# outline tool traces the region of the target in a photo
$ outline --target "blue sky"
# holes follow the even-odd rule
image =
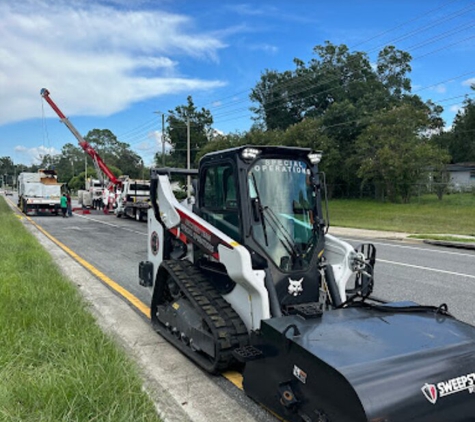
[[[307,63],[313,56],[312,49],[328,40],[335,44],[345,44],[353,51],[366,51],[373,63],[384,45],[393,45],[413,55],[411,79],[414,92],[443,106],[446,126],[450,127],[465,95],[473,95],[470,85],[475,83],[475,3],[467,0],[372,0],[296,1],[266,0],[252,2],[203,0],[96,1],[78,0],[3,0],[0,5],[0,156],[10,156],[15,163],[31,164],[38,161],[43,153],[58,154],[65,143],[78,143],[40,95],[40,88],[48,88],[53,99],[82,135],[93,129],[110,129],[121,141],[126,142],[150,165],[155,151],[161,151],[161,113],[185,104],[188,95],[192,96],[196,106],[208,108],[214,117],[214,127],[223,133],[248,130],[252,125],[249,94],[266,69],[282,71],[294,69],[293,59],[298,58]]]

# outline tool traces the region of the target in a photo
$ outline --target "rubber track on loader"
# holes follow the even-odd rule
[[[173,334],[160,322],[152,316],[153,325],[156,331],[163,336],[182,352],[189,357],[207,371],[213,373],[224,371],[236,363],[232,353],[234,349],[247,345],[249,341],[248,331],[241,319],[228,302],[224,300],[199,269],[190,262],[185,260],[169,260],[162,262],[162,266],[168,273],[179,287],[182,293],[190,302],[200,315],[213,335],[216,355],[213,359],[193,350]],[[151,312],[156,312],[154,307]],[[173,301],[166,305],[171,305]]]

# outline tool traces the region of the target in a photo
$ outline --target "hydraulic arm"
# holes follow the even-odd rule
[[[41,95],[56,113],[59,117],[62,123],[64,123],[76,138],[82,148],[92,159],[97,170],[99,170],[107,177],[111,185],[117,186],[117,185],[121,186],[121,181],[115,177],[115,176],[107,166],[97,152],[80,134],[77,130],[50,97],[50,92],[45,88],[41,88]]]

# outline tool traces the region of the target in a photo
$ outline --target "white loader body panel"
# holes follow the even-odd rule
[[[211,225],[206,221],[193,213],[187,206],[178,202],[175,197],[168,177],[160,174],[157,192],[157,198],[160,205],[160,216],[167,229],[178,228],[177,238],[180,234],[180,230],[186,236],[205,242],[194,230],[199,226],[202,231],[212,234],[219,239],[218,254],[216,259],[226,267],[229,276],[237,285],[232,292],[223,296],[227,300],[242,319],[249,331],[259,329],[261,320],[270,318],[270,309],[268,293],[264,283],[264,271],[256,271],[252,269],[251,258],[247,249],[231,238]],[[163,259],[163,252],[154,253],[156,249],[152,244],[158,240],[160,248],[163,244],[163,230],[161,225],[155,220],[152,208],[148,213],[149,227],[149,259],[154,265],[154,280],[155,280],[159,265]]]

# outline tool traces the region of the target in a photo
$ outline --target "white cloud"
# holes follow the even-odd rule
[[[149,133],[148,137],[154,141],[154,143],[153,147],[155,151],[156,152],[161,151],[159,152],[163,151],[162,132],[160,131],[153,131]],[[165,154],[168,154],[172,148],[170,143],[166,139],[166,134],[165,136],[165,141],[164,146],[165,150]]]
[[[475,78],[472,78],[468,79],[462,82],[462,85],[465,86],[470,86],[475,85]]]
[[[38,147],[29,148],[19,145],[14,148],[15,152],[19,157],[24,159],[27,162],[31,164],[40,164],[42,161],[44,156],[47,155],[53,156],[61,153],[53,147],[40,146]]]
[[[446,86],[444,84],[440,84],[431,88],[431,91],[433,91],[437,93],[445,93],[447,90]]]
[[[463,109],[464,108],[460,105],[452,105],[449,109],[450,111],[454,113],[458,113],[459,111]]]
[[[148,167],[155,165],[154,162],[154,158],[156,153],[161,153],[163,149],[162,142],[162,131],[152,131],[147,134],[148,140],[141,142],[134,147],[135,150],[139,152],[140,156],[143,157],[145,165]],[[171,144],[167,141],[165,141],[165,154],[169,154],[172,148]]]
[[[75,2],[26,0],[21,2],[8,1],[0,3],[0,85],[3,97],[9,100],[0,102],[0,124],[4,124],[38,117],[39,91],[45,86],[69,114],[96,115],[109,115],[125,109],[132,103],[166,94],[210,89],[224,85],[223,81],[181,77],[177,69],[179,64],[178,59],[187,56],[197,60],[217,61],[217,52],[225,46],[220,39],[205,33],[194,33],[189,17],[157,11],[134,11],[124,8],[117,9],[98,4],[79,1]],[[47,116],[55,115],[49,109]]]
[[[151,143],[147,141],[144,141],[135,146],[135,149],[138,151],[145,151],[149,152],[151,149],[155,148],[154,144]]]

